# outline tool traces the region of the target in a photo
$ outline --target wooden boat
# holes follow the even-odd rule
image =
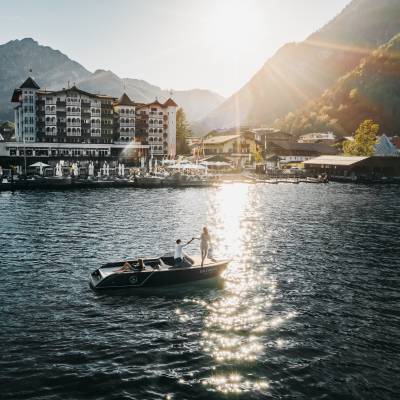
[[[139,259],[127,261],[134,268],[130,271],[120,271],[126,261],[111,262],[104,265],[92,272],[90,276],[90,287],[95,291],[111,289],[140,289],[154,287],[168,287],[173,285],[186,284],[218,278],[228,265],[230,260],[216,260],[206,259],[204,265],[201,267],[199,258],[193,260],[194,262],[191,266],[185,267],[178,267],[174,266],[174,259],[170,256],[165,256],[157,258],[143,259],[145,268],[139,269]]]

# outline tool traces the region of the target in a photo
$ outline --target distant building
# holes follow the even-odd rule
[[[15,130],[13,124],[9,122],[5,122],[1,124],[0,125],[0,141],[10,141],[14,139]]]
[[[254,135],[254,139],[262,144],[265,150],[266,146],[267,141],[289,141],[293,140],[293,136],[290,134],[286,132],[279,130],[271,128],[254,128],[249,131],[250,132]]]
[[[377,156],[400,156],[400,154],[396,147],[392,142],[387,136],[383,134],[383,135],[379,137],[378,142],[375,144],[374,149],[374,155]]]
[[[253,136],[246,133],[241,134],[219,135],[210,137],[202,141],[203,152],[205,156],[218,154],[227,156],[231,160],[241,164],[251,160],[253,154],[261,149],[261,145],[255,140]]]
[[[298,138],[298,142],[301,143],[325,143],[330,144],[335,142],[336,140],[336,135],[332,132],[318,132],[314,133],[310,133],[302,135]]]
[[[337,149],[328,145],[320,143],[300,143],[293,141],[286,141],[278,140],[280,141],[273,140],[275,141],[269,141],[266,143],[265,158],[274,155],[279,157],[281,162],[285,163],[292,162],[302,162],[309,159],[316,157],[323,154],[332,155],[337,154]]]
[[[400,157],[395,157],[375,156],[371,157],[359,156],[327,156],[325,155],[305,161],[304,165],[307,171],[317,174],[326,173],[331,179],[352,181],[363,180],[368,180],[379,179],[383,177],[400,177]]]
[[[147,104],[133,102],[125,92],[119,99],[111,96],[95,94],[83,91],[75,86],[54,91],[41,90],[37,83],[30,77],[19,88],[15,89],[11,100],[14,104],[15,116],[15,135],[16,143],[7,144],[1,155],[16,157],[23,155],[49,157],[100,157],[118,157],[123,152],[124,157],[130,156],[135,158],[144,156],[165,157],[176,157],[176,113],[177,105],[171,98],[163,103],[157,101]]]

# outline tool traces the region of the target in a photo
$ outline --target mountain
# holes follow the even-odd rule
[[[275,120],[300,107],[305,103],[319,96],[340,77],[349,72],[357,66],[362,58],[369,54],[378,46],[390,40],[400,29],[400,0],[352,0],[343,11],[321,29],[314,33],[301,43],[289,43],[280,48],[274,56],[270,58],[248,83],[200,122],[202,131],[240,125],[251,125],[270,124]]]
[[[341,78],[321,96],[303,109],[291,113],[274,124],[279,128],[297,135],[313,131],[322,131],[331,130],[340,135],[348,135],[355,131],[359,124],[366,119],[372,119],[380,124],[381,131],[391,135],[400,133],[400,34],[396,34],[390,41],[381,46],[370,55],[361,61],[355,69]]]
[[[0,46],[0,119],[6,119],[13,120],[12,106],[10,102],[11,96],[14,88],[19,87],[30,74],[29,70],[32,69],[35,78],[42,88],[50,89],[66,85],[67,81],[74,82],[88,77],[91,73],[78,63],[70,59],[59,51],[46,46],[40,46],[35,40],[28,38],[20,40],[14,40]]]
[[[125,91],[132,100],[139,102],[148,102],[152,101],[157,97],[159,101],[163,102],[171,96],[171,92],[150,84],[143,80],[127,78],[120,79],[114,72],[102,70],[97,70],[87,78],[78,82],[78,86],[82,89],[90,92],[107,94],[118,97]],[[208,90],[196,89],[190,90],[172,91],[174,99],[185,111],[187,117],[190,121],[194,121],[203,117],[209,112],[221,104],[224,99],[222,96]]]
[[[119,97],[125,90],[133,100],[140,102],[149,102],[158,97],[161,102],[171,96],[169,92],[142,80],[126,78],[122,79],[110,71],[98,70],[92,73],[76,62],[72,60],[62,53],[47,46],[43,46],[31,38],[26,38],[21,40],[13,40],[0,46],[0,120],[13,120],[13,113],[10,101],[14,88],[19,87],[28,75],[32,74],[41,88],[52,89],[58,89],[74,83],[82,89],[96,93],[108,94]],[[173,91],[173,96],[179,106],[183,107],[189,120],[193,121],[203,117],[223,102],[223,97],[211,91],[198,89]]]

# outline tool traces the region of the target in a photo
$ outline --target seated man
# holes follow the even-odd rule
[[[182,244],[180,239],[176,240],[175,250],[174,255],[174,267],[190,267],[194,261],[183,252],[183,248],[191,243],[194,239],[193,237],[192,239],[185,244]]]

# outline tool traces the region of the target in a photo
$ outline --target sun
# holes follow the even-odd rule
[[[254,34],[252,20],[254,23],[254,9],[251,2],[246,2],[235,0],[228,1],[224,0],[214,2],[211,9],[205,24],[206,32],[204,32],[210,41],[214,43],[215,48],[220,48],[226,51],[237,51],[247,44],[252,45],[248,41],[252,34]]]

